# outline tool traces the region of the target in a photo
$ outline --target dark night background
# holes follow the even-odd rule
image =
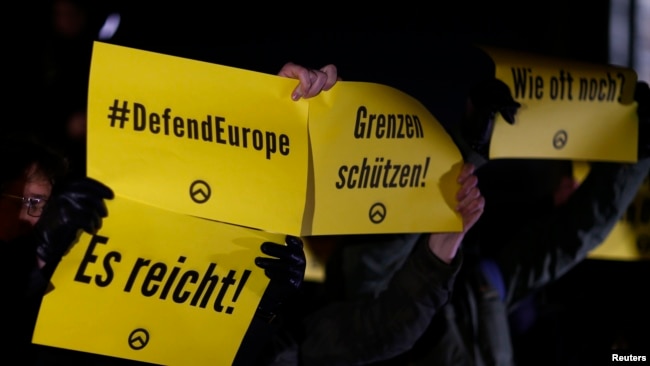
[[[276,73],[287,60],[315,68],[334,62],[342,79],[377,82],[397,87],[419,98],[449,100],[450,105],[465,102],[455,97],[471,79],[490,69],[480,59],[468,57],[468,44],[489,45],[596,63],[608,63],[609,0],[582,1],[550,0],[536,2],[520,1],[440,1],[420,2],[417,6],[402,2],[373,3],[366,5],[318,2],[296,4],[228,3],[203,1],[153,2],[119,0],[115,1],[95,1],[91,11],[99,25],[110,12],[119,12],[123,20],[111,43],[262,72]],[[650,346],[650,311],[642,300],[648,293],[648,262],[617,262],[588,260],[577,267],[544,294],[549,304],[547,320],[530,335],[533,364],[550,364],[557,353],[588,353],[590,349],[604,349],[602,342],[619,333],[632,334]],[[25,1],[7,5],[3,56],[5,63],[3,108],[5,128],[27,124],[29,119],[48,120],[47,102],[33,85],[38,85],[42,40],[49,30],[48,1]]]
[[[108,14],[115,12],[121,14],[121,24],[110,43],[257,71],[275,73],[288,61],[316,68],[332,63],[338,66],[340,76],[345,80],[371,81],[396,87],[423,101],[443,123],[455,119],[455,113],[464,105],[463,97],[470,82],[491,72],[491,64],[475,54],[474,45],[495,46],[597,63],[608,62],[609,0],[573,1],[551,0],[540,2],[466,0],[422,2],[416,5],[405,2],[375,3],[371,6],[353,6],[349,4],[309,4],[227,3],[202,1],[158,2],[116,0],[78,1],[89,5],[90,23],[89,32],[95,35]],[[49,6],[52,0],[38,0],[8,4],[11,22],[5,23],[7,78],[10,105],[23,107],[11,109],[18,119],[22,110],[33,110],[31,99],[35,97],[34,87],[42,76],[30,71],[42,68],[44,40],[51,31]]]

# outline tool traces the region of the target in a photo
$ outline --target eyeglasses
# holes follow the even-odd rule
[[[40,217],[45,206],[48,200],[42,198],[30,197],[23,197],[15,195],[7,194],[2,194],[2,196],[21,200],[23,205],[27,207],[27,215],[34,217]]]

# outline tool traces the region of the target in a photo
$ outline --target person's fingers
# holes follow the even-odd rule
[[[318,95],[322,90],[328,90],[339,80],[336,67],[330,64],[323,67],[319,70],[308,69],[288,61],[283,67],[277,75],[300,80],[299,83],[292,92],[291,98],[295,101],[301,98],[310,98]]]
[[[307,77],[307,69],[304,68],[292,62],[287,62],[281,69],[278,73],[279,76],[296,79],[300,79],[300,76]]]
[[[461,203],[457,208],[457,210],[461,215],[466,214],[479,210],[483,210],[485,206],[485,197],[481,196],[477,188],[476,192],[472,192],[472,198],[469,198]]]
[[[82,228],[88,233],[91,234],[95,234],[101,228],[103,219],[99,216],[94,215],[89,217],[88,216],[88,221],[86,227]]]
[[[469,230],[477,223],[481,216],[483,212],[483,210],[472,211],[471,213],[464,216],[463,217],[463,231],[466,232]]]
[[[326,76],[326,80],[324,85],[322,89],[326,91],[331,89],[340,79],[338,76],[338,72],[336,66],[332,64],[328,64],[320,69]]]
[[[297,237],[289,235],[287,235],[285,240],[287,244],[288,247],[292,249],[292,251],[301,251],[303,247],[303,243],[301,239]]]
[[[309,85],[300,83],[303,87],[303,93],[302,98],[309,98],[317,96],[323,89],[327,81],[327,75],[323,72],[319,70],[309,70],[310,83]]]
[[[295,76],[299,81],[299,83],[296,87],[292,92],[291,97],[292,100],[296,101],[303,97],[307,94],[312,83],[311,78],[310,71],[303,68],[299,68],[301,69],[296,71]]]
[[[327,75],[321,71],[304,69],[306,68],[298,67],[300,68],[294,71],[295,78],[299,79],[299,84],[293,91],[291,97],[295,102],[301,98],[310,98],[319,94],[327,80]]]
[[[266,257],[256,257],[254,261],[255,265],[263,269],[274,268],[276,268],[281,262],[279,259]]]
[[[477,187],[478,183],[478,179],[477,177],[473,175],[469,175],[462,183],[461,187],[460,188],[457,193],[456,198],[459,202],[465,199],[465,197],[469,194],[471,190]]]
[[[478,187],[473,187],[467,191],[467,193],[460,198],[456,207],[456,210],[460,211],[461,210],[468,206],[474,201],[480,198],[482,198],[481,195],[480,191]]]
[[[271,242],[264,242],[260,247],[262,252],[270,256],[275,257],[282,259],[286,259],[290,258],[291,254],[291,250],[288,246]]]
[[[300,84],[292,91],[291,98],[292,100],[296,101],[300,99],[302,97],[303,93],[301,89],[301,84]]]
[[[83,182],[85,182],[85,186],[91,191],[98,197],[106,199],[110,199],[114,198],[114,193],[112,189],[104,184],[92,178],[86,177]]]
[[[482,214],[484,210],[485,204],[485,199],[481,196],[473,200],[472,200],[458,210],[458,211],[462,218],[464,227],[464,230],[469,230],[478,220]]]
[[[299,83],[292,92],[291,96],[292,100],[296,101],[302,97],[304,93],[305,87],[309,88],[311,85],[311,79],[309,70],[303,67],[292,62],[287,62],[281,69],[278,73],[279,76],[295,79],[299,79]]]
[[[462,185],[464,181],[474,173],[475,167],[472,163],[465,163],[462,168],[456,181]]]

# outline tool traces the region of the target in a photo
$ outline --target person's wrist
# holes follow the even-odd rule
[[[437,257],[444,262],[448,264],[452,262],[456,255],[463,238],[463,233],[434,233],[429,235],[428,246],[430,251]]]

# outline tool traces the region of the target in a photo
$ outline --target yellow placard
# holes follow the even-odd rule
[[[331,90],[311,99],[294,102],[289,97],[296,80],[95,42],[89,90],[88,174],[106,183],[126,198],[173,211],[248,227],[300,236],[375,233],[458,231],[462,229],[462,220],[453,210],[462,157],[450,137],[426,108],[406,94],[380,84],[340,82]],[[359,178],[368,177],[368,187],[351,188],[355,169],[360,169]],[[358,118],[365,118],[367,138],[356,138],[354,130],[361,128]],[[378,178],[382,187],[372,187]],[[379,137],[384,131],[390,138]]]
[[[308,158],[307,119],[307,101],[294,102],[289,97],[297,81],[285,78],[97,42],[94,45],[90,76],[88,110],[88,174],[109,185],[123,197],[181,213],[277,232],[299,234],[305,205]]]
[[[111,213],[95,236],[84,234],[61,261],[52,279],[53,288],[44,297],[33,339],[35,343],[165,365],[225,365],[231,363],[269,280],[261,269],[254,265],[254,257],[262,255],[258,247],[265,241],[284,243],[284,235],[271,234],[163,210],[118,197],[107,205]]]
[[[462,165],[462,156],[452,140],[432,114],[418,101],[391,87],[371,83],[349,82],[344,85],[338,85],[325,95],[310,102],[309,137],[312,150],[315,188],[313,226],[309,231],[314,235],[333,234],[462,231],[462,221],[453,209],[458,186],[456,180]]]
[[[88,142],[88,175],[110,186],[118,197],[108,204],[110,214],[100,232],[93,236],[84,234],[59,265],[52,281],[55,288],[45,295],[33,339],[34,343],[166,365],[187,364],[198,365],[231,364],[269,279],[253,263],[262,241],[284,242],[284,233],[299,236],[390,232],[460,231],[463,223],[454,208],[462,156],[437,120],[418,101],[392,88],[370,83],[341,82],[333,89],[309,100],[293,101],[288,97],[298,81],[295,80],[97,42],[94,46],[89,89]],[[308,274],[317,279],[321,262],[308,263]]]
[[[593,259],[607,260],[628,261],[650,260],[650,225],[646,222],[639,224],[630,222],[630,217],[628,216],[618,222],[612,230],[605,241],[599,246],[589,253],[588,258]],[[632,206],[635,209],[639,206]]]
[[[633,99],[637,76],[634,70],[616,66],[596,65],[563,60],[491,48],[484,48],[496,65],[495,76],[509,86],[514,97],[522,106],[518,111],[515,124],[511,126],[498,115],[493,132],[490,149],[490,158],[553,158],[586,161],[603,161],[636,162],[637,155],[638,118],[636,114],[637,103]]]
[[[646,177],[635,198],[627,209],[626,213],[614,227],[603,243],[589,253],[588,258],[594,259],[632,261],[641,260],[650,260],[650,177]],[[586,177],[590,168],[588,163],[584,162],[573,162],[573,166],[574,176],[578,182],[582,182]]]

